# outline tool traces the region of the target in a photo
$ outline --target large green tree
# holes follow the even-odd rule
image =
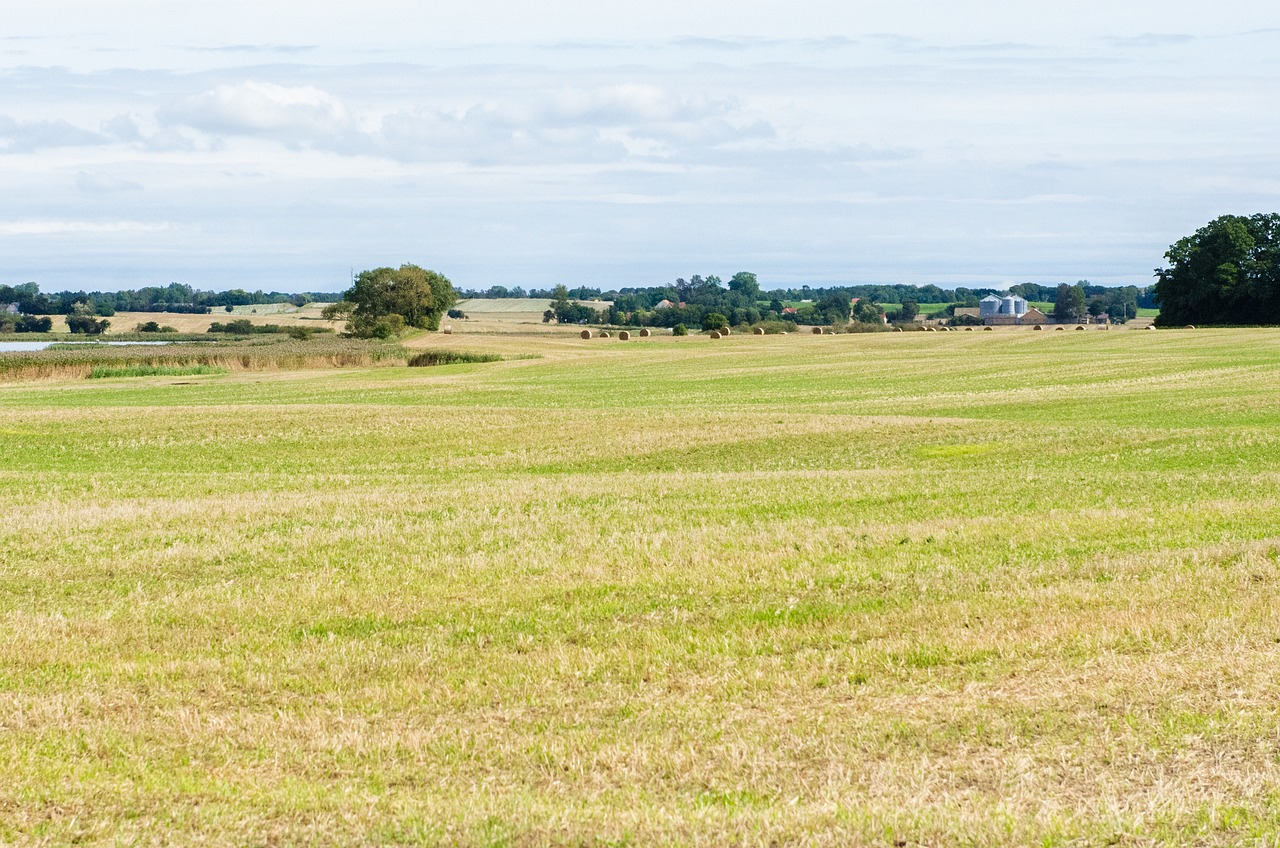
[[[439,273],[406,263],[397,269],[383,267],[361,272],[354,284],[344,295],[344,301],[352,305],[347,329],[354,336],[386,338],[396,335],[406,326],[432,330],[438,329],[441,319],[457,300],[456,292],[448,279]]]
[[[1061,284],[1057,287],[1055,303],[1053,313],[1055,320],[1059,323],[1078,323],[1083,321],[1087,313],[1087,307],[1084,283],[1080,282],[1075,285]]]
[[[1172,245],[1165,256],[1170,266],[1156,270],[1157,280],[1155,290],[1161,310],[1156,323],[1166,326],[1189,324],[1280,324],[1280,213],[1248,216],[1222,216]]]

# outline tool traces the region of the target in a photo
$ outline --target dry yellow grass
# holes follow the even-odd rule
[[[412,340],[425,347],[535,354],[541,358],[442,368],[229,376],[0,387],[0,784],[0,842],[275,844],[1274,844],[1280,786],[1280,534],[1280,332],[950,334],[654,338],[641,345],[586,345],[568,330],[527,334],[465,332]]]

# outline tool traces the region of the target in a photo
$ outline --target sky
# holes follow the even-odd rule
[[[118,289],[181,282],[208,289],[341,291],[354,270],[410,262],[441,271],[461,288],[660,285],[683,276],[756,271],[764,287],[889,282],[1002,287],[1019,281],[1148,285],[1170,244],[1219,215],[1280,211],[1280,4],[1250,0],[1218,5],[1178,0],[1038,3],[979,0],[860,2],[663,0],[621,5],[573,0],[453,2],[233,0],[198,5],[168,0],[48,0],[5,9],[0,42],[0,283],[38,282],[43,289]]]

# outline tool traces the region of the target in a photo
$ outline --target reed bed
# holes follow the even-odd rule
[[[199,366],[226,371],[266,371],[364,367],[407,364],[410,353],[400,346],[352,339],[328,338],[302,341],[281,337],[267,337],[260,339],[187,345],[153,346],[60,345],[42,351],[0,353],[0,381],[88,378],[99,368],[160,368],[181,369]]]

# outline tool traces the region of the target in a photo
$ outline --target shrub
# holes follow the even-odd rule
[[[495,354],[485,354],[460,351],[434,350],[427,350],[415,354],[408,361],[409,367],[427,367],[443,365],[466,363],[480,363],[502,361],[503,357]]]
[[[71,314],[66,317],[66,322],[71,333],[75,334],[100,335],[110,326],[110,322],[104,319],[97,319],[87,314]]]
[[[156,321],[139,322],[135,328],[135,332],[140,333],[176,333],[177,331],[174,327],[165,325],[159,325]]]
[[[673,328],[673,335],[678,336],[685,336],[689,333],[686,325],[682,323],[678,323]]]

